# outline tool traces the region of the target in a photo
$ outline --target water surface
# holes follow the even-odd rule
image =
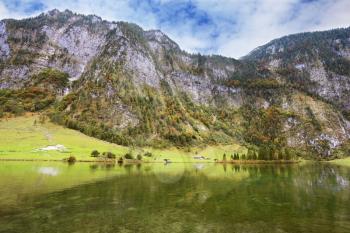
[[[198,232],[252,232],[281,233],[285,232],[350,233],[350,169],[335,166],[318,164],[296,165],[245,166],[213,164],[162,164],[130,166],[82,164],[69,165],[62,163],[2,162],[0,166],[0,232],[8,233],[15,232],[37,233],[42,232]]]

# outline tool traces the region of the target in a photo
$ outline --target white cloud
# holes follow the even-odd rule
[[[46,10],[56,8],[61,10],[69,9],[75,12],[86,14],[96,14],[107,20],[134,22],[146,29],[152,29],[160,28],[179,44],[185,50],[193,52],[218,53],[222,55],[238,58],[246,54],[258,46],[265,44],[271,40],[288,34],[307,31],[322,30],[350,26],[350,0],[318,0],[314,1],[298,0],[223,0],[219,1],[205,0],[164,0],[140,1],[135,4],[130,4],[133,0],[52,0],[48,1],[40,0],[20,0],[24,5],[34,1],[43,3]],[[21,5],[14,10],[9,10],[3,2],[4,0],[0,0],[0,18],[20,18],[38,13],[37,11],[27,12]],[[164,9],[170,5],[190,3],[196,7],[192,10],[201,13],[190,18],[188,12],[179,12],[174,17],[172,9]],[[202,17],[202,15],[209,19],[209,23],[200,24],[197,17]],[[160,11],[151,10],[155,6],[162,10]]]

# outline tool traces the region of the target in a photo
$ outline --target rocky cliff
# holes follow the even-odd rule
[[[240,143],[252,147],[269,147],[276,151],[282,148],[290,148],[304,155],[311,153],[320,156],[329,156],[347,153],[350,134],[349,112],[350,68],[350,28],[294,35],[275,40],[253,51],[241,60],[217,56],[205,56],[182,51],[178,45],[159,30],[145,31],[136,25],[124,22],[107,22],[96,16],[87,16],[54,10],[34,18],[19,20],[5,19],[0,22],[0,97],[2,115],[27,111],[46,111],[53,121],[102,139],[121,144],[161,146],[175,145],[184,146],[214,143]]]

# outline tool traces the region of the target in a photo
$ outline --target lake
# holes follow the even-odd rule
[[[8,233],[17,232],[25,233],[54,232],[140,232],[144,233],[173,232],[232,232],[247,233],[252,232],[281,233],[285,232],[350,233],[350,169],[326,164],[312,163],[288,165],[239,165],[175,163],[166,165],[162,164],[148,164],[124,166],[82,163],[77,163],[73,165],[57,162],[0,162],[0,232]]]

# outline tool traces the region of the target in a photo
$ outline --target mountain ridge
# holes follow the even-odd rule
[[[283,38],[274,40],[258,48],[240,60],[216,55],[207,56],[185,52],[173,41],[159,30],[144,30],[137,25],[124,22],[108,22],[94,15],[86,16],[67,11],[62,12],[54,10],[33,18],[20,20],[2,20],[0,24],[0,101],[2,114],[13,113],[17,114],[24,111],[45,111],[53,121],[92,136],[123,145],[150,146],[196,146],[204,144],[239,143],[253,149],[268,148],[272,157],[290,148],[301,156],[313,154],[317,157],[341,156],[348,153],[350,133],[349,113],[350,85],[350,28],[319,32],[305,39],[302,34],[285,42]]]

